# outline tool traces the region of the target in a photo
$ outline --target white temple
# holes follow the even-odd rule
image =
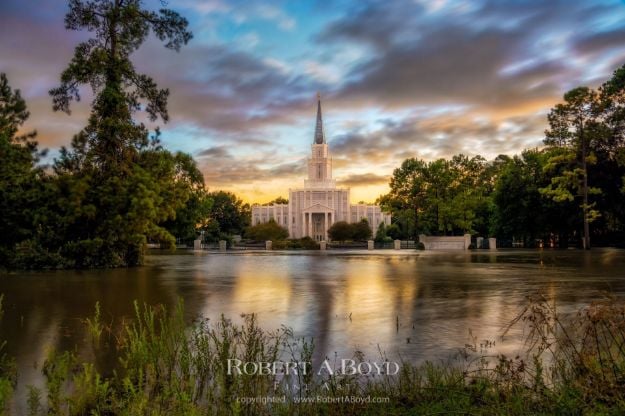
[[[332,160],[323,130],[320,96],[318,96],[317,116],[314,139],[312,146],[312,157],[308,159],[308,178],[304,182],[304,188],[289,189],[289,204],[276,204],[269,206],[253,205],[252,210],[252,221],[253,225],[266,222],[272,219],[278,224],[288,229],[291,238],[300,238],[308,236],[317,241],[329,241],[327,230],[334,223],[340,221],[351,223],[359,222],[363,218],[367,219],[374,235],[380,223],[391,224],[391,215],[383,213],[379,206],[363,204],[350,204],[350,188],[338,188],[335,181],[332,177]]]

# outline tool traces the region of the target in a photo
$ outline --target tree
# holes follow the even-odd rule
[[[249,204],[245,203],[234,194],[226,191],[217,191],[209,193],[213,203],[210,215],[211,227],[210,225],[211,232],[208,237],[213,240],[217,240],[224,236],[236,234],[243,234],[243,231],[251,224],[251,209]]]
[[[484,158],[477,156],[470,158],[463,155],[456,155],[450,160],[440,159],[430,162],[414,159],[407,159],[394,172],[390,182],[390,193],[377,199],[385,210],[393,212],[394,223],[399,224],[404,236],[408,236],[410,230],[413,238],[417,238],[419,233],[438,234],[462,234],[468,232],[473,233],[478,229],[485,234],[488,227],[491,208],[490,194],[492,190],[494,170],[489,169]]]
[[[263,204],[263,206],[270,206],[276,204],[282,204],[287,205],[289,201],[287,199],[280,196],[271,201],[267,203]]]
[[[353,233],[354,229],[350,224],[344,221],[338,221],[333,224],[329,227],[328,231],[328,235],[331,240],[338,241],[345,241],[353,239]]]
[[[491,225],[493,234],[501,238],[512,238],[523,241],[524,246],[532,246],[538,238],[548,240],[557,235],[561,246],[565,247],[571,230],[575,225],[575,215],[576,209],[572,203],[557,203],[541,194],[540,189],[550,184],[551,177],[544,168],[552,155],[549,150],[530,149],[523,151],[521,155],[506,159],[500,169],[493,194],[494,212],[494,217]]]
[[[0,77],[0,230],[0,264],[8,265],[14,257],[15,245],[21,242],[33,237],[38,216],[37,209],[41,194],[40,179],[45,173],[35,165],[44,152],[39,152],[37,143],[34,139],[36,132],[32,132],[22,135],[17,134],[20,128],[29,116],[25,102],[22,97],[19,90],[12,90],[4,73]]]
[[[390,224],[386,229],[386,235],[393,240],[401,240],[403,236],[402,237],[401,231],[397,224]]]
[[[410,210],[414,222],[413,237],[417,240],[419,232],[419,217],[420,213],[423,209],[423,200],[427,192],[426,165],[424,161],[413,158],[405,160],[399,168],[395,169],[390,181],[390,190],[387,206],[394,205],[404,210]]]
[[[75,260],[75,267],[129,266],[141,263],[146,240],[150,238],[172,245],[175,239],[161,224],[174,218],[176,213],[189,199],[196,180],[188,162],[181,154],[173,155],[160,147],[158,129],[150,141],[145,124],[133,122],[132,115],[143,107],[152,122],[159,117],[166,123],[169,118],[167,111],[168,90],[159,88],[150,77],[136,72],[129,56],[140,47],[151,31],[170,49],[177,50],[191,39],[187,21],[175,12],[165,9],[154,12],[142,9],[140,0],[110,0],[92,1],[70,0],[64,26],[70,30],[86,29],[96,36],[79,44],[69,65],[62,73],[60,86],[51,90],[54,110],[70,113],[70,102],[80,100],[79,85],[90,84],[94,94],[88,125],[72,140],[71,150],[63,148],[55,165],[60,197],[66,204],[58,208],[65,213],[65,238],[69,243],[63,249],[64,253]]]
[[[381,207],[382,211],[392,213],[391,226],[395,226],[397,229],[401,239],[408,239],[414,236],[415,221],[413,209],[405,206],[404,202],[390,193],[381,195],[377,198],[375,203]]]
[[[288,231],[286,228],[282,227],[276,223],[273,219],[270,219],[267,223],[262,223],[252,226],[248,227],[245,233],[246,237],[252,240],[257,241],[267,241],[265,240],[277,241],[284,240],[288,238]]]
[[[95,96],[88,125],[81,134],[80,140],[88,149],[84,162],[91,163],[104,170],[115,169],[129,169],[129,162],[133,162],[137,155],[137,151],[148,146],[146,127],[142,124],[136,124],[131,120],[132,113],[144,107],[151,121],[161,117],[164,122],[168,122],[167,101],[170,92],[166,89],[159,89],[151,78],[136,72],[129,57],[146,39],[151,30],[169,49],[178,50],[191,39],[192,35],[187,29],[188,21],[169,9],[161,9],[158,13],[142,9],[140,0],[105,0],[95,1],[69,0],[70,9],[65,18],[65,25],[68,30],[86,29],[95,33],[95,37],[79,44],[69,65],[62,73],[60,86],[49,91],[53,98],[53,109],[70,113],[70,101],[80,101],[79,85],[90,84]]]
[[[381,222],[379,225],[375,235],[375,242],[384,242],[387,237],[386,232],[386,226],[384,222]]]
[[[611,78],[600,87],[600,102],[602,114],[602,119],[606,129],[606,134],[602,139],[591,144],[591,148],[597,159],[597,164],[589,167],[589,176],[595,186],[602,190],[602,197],[596,201],[602,214],[594,226],[595,229],[600,228],[605,230],[605,234],[609,233],[615,235],[614,241],[622,241],[625,233],[625,65],[616,70]]]
[[[594,142],[600,140],[604,132],[603,127],[598,118],[599,107],[597,92],[586,87],[579,87],[567,92],[564,96],[564,103],[557,104],[549,113],[548,118],[550,127],[545,133],[545,144],[554,150],[554,154],[550,159],[545,169],[556,172],[548,186],[541,188],[541,192],[557,202],[572,201],[578,197],[582,200],[581,207],[583,223],[583,245],[584,249],[590,249],[590,223],[597,218],[600,214],[589,201],[589,195],[601,193],[600,189],[589,186],[588,176],[589,166],[596,163],[596,157],[590,150]]]
[[[372,235],[372,231],[366,218],[362,218],[359,222],[349,225],[353,228],[352,235],[352,239],[355,241],[362,241],[369,240]]]
[[[193,179],[190,180],[189,197],[185,204],[177,209],[175,214],[175,218],[167,221],[163,225],[179,242],[183,242],[188,244],[195,240],[202,231],[207,232],[213,201],[204,185],[202,174],[197,167],[194,160],[186,154],[178,153],[178,157],[185,161],[185,169]]]

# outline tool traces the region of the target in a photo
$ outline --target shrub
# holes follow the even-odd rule
[[[358,223],[350,224],[353,229],[352,233],[352,237],[354,241],[364,241],[370,239],[372,235],[372,231],[366,218],[362,218]]]
[[[301,246],[303,249],[310,250],[316,250],[320,248],[319,243],[314,240],[310,237],[305,237],[301,239],[300,240]]]
[[[338,221],[331,226],[328,230],[328,235],[331,240],[338,241],[345,241],[353,239],[353,227],[345,221]]]
[[[310,237],[305,237],[301,239],[293,239],[274,241],[272,244],[272,248],[275,250],[291,249],[295,249],[318,250],[320,245]]]
[[[248,227],[244,235],[249,239],[256,241],[265,241],[269,240],[274,241],[284,240],[288,238],[288,230],[285,228],[279,225],[272,219],[265,223],[261,223],[253,226]]]
[[[328,230],[328,235],[331,240],[336,241],[347,241],[351,240],[356,241],[365,241],[372,237],[372,231],[367,221],[364,217],[360,222],[351,224],[344,221],[340,221],[333,224]]]

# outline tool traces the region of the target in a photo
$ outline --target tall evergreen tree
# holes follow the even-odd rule
[[[168,89],[160,89],[149,76],[137,73],[129,56],[143,44],[151,32],[169,48],[177,51],[191,39],[187,20],[167,8],[157,12],[144,9],[140,0],[70,0],[64,26],[70,30],[89,30],[95,36],[79,44],[69,65],[62,73],[60,86],[50,91],[54,110],[70,113],[70,102],[80,100],[80,85],[89,84],[95,96],[87,126],[73,138],[71,149],[63,149],[54,169],[59,176],[60,207],[66,220],[64,254],[74,259],[76,267],[119,266],[140,264],[147,237],[173,245],[174,238],[161,224],[176,217],[176,212],[190,196],[191,189],[203,180],[196,175],[200,172],[182,154],[173,155],[158,146],[158,130],[150,141],[146,126],[133,120],[134,113],[144,108],[152,122],[160,117],[165,123],[169,119],[167,108]]]
[[[596,163],[596,155],[591,151],[594,142],[600,141],[604,131],[598,115],[599,109],[597,92],[586,87],[578,87],[564,94],[564,102],[557,105],[549,112],[548,119],[550,127],[546,132],[545,144],[556,151],[545,168],[558,172],[552,177],[550,186],[541,188],[541,192],[556,201],[572,201],[577,197],[581,198],[581,206],[583,225],[583,245],[584,249],[590,249],[590,223],[597,218],[600,214],[589,200],[589,195],[600,193],[600,189],[589,185],[588,176],[589,166]]]

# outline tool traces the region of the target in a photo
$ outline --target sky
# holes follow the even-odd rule
[[[187,18],[194,38],[178,52],[168,50],[152,36],[132,58],[138,70],[154,78],[159,87],[170,89],[168,124],[158,121],[166,149],[190,153],[197,161],[209,190],[231,190],[248,202],[266,203],[278,196],[288,197],[288,188],[302,187],[314,132],[317,92],[321,93],[325,133],[333,159],[333,175],[341,187],[351,187],[351,200],[372,202],[388,189],[388,179],[405,158],[414,157],[430,160],[462,153],[471,156],[480,154],[488,159],[542,145],[548,112],[569,89],[582,85],[597,87],[625,62],[625,3],[621,1],[540,0],[512,1],[398,0],[394,1],[344,0],[240,1],[216,0],[168,0],[167,6]],[[82,87],[83,100],[73,105],[71,115],[53,111],[48,90],[58,85],[60,74],[71,58],[76,44],[91,37],[88,32],[66,31],[63,21],[68,3],[57,0],[0,0],[0,72],[6,72],[11,87],[20,89],[32,114],[23,130],[37,129],[40,147],[49,149],[48,163],[86,123],[91,96],[89,86]],[[160,8],[160,0],[144,0],[145,8]]]

